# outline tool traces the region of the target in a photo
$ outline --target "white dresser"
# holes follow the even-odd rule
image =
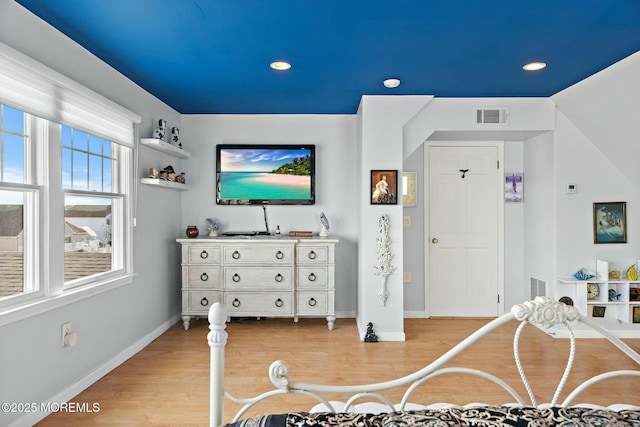
[[[334,328],[335,316],[335,245],[339,240],[332,238],[260,237],[204,237],[195,239],[181,238],[176,241],[182,245],[182,316],[184,328],[188,330],[191,317],[206,317],[210,306],[217,301],[225,304],[229,317],[291,317],[297,322],[299,317],[325,317],[330,331]]]

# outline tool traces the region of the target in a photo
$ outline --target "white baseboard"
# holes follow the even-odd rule
[[[56,407],[57,404],[70,401],[76,396],[113,370],[136,354],[169,329],[181,319],[180,315],[176,315],[145,336],[129,347],[123,350],[112,359],[97,368],[79,381],[71,385],[56,395],[50,398],[47,402],[42,402],[48,407]],[[9,427],[19,427],[29,425],[34,425],[43,419],[52,412],[38,412],[27,413],[9,425]]]
[[[335,314],[337,319],[338,318],[355,318],[356,316],[356,315],[355,311],[338,311]]]
[[[425,318],[427,317],[425,311],[404,311],[404,318]]]

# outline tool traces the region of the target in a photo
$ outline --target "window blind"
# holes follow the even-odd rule
[[[140,123],[141,117],[99,94],[72,80],[8,46],[0,42],[0,102],[37,116],[78,129],[126,146],[133,147],[135,140],[135,125]]]

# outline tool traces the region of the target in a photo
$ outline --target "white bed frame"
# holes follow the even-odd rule
[[[576,321],[586,325],[599,332],[619,349],[640,365],[640,355],[626,344],[596,323],[583,315],[575,308],[553,300],[547,297],[538,297],[534,300],[514,306],[511,311],[490,322],[466,338],[439,358],[420,370],[395,380],[378,383],[348,386],[338,386],[298,383],[290,380],[286,363],[279,360],[272,363],[269,370],[269,375],[275,389],[252,398],[244,399],[237,398],[224,390],[224,352],[227,341],[226,322],[226,308],[220,303],[213,304],[209,312],[210,331],[207,337],[211,352],[210,365],[210,427],[223,425],[223,401],[225,396],[234,401],[245,405],[235,415],[233,422],[237,421],[255,404],[272,396],[284,394],[300,394],[313,397],[320,403],[314,409],[332,412],[355,411],[355,402],[365,397],[373,398],[385,404],[383,410],[396,411],[416,408],[408,401],[416,388],[429,379],[446,373],[465,373],[482,377],[491,381],[503,388],[513,397],[519,406],[569,406],[578,395],[592,385],[606,379],[621,376],[640,376],[640,370],[621,370],[607,372],[593,377],[585,381],[577,387],[559,404],[558,399],[572,368],[575,354],[575,337],[570,323]],[[538,405],[522,367],[519,354],[519,342],[522,329],[530,323],[546,329],[562,323],[567,329],[570,341],[570,349],[566,367],[550,403]],[[531,401],[526,401],[509,385],[498,377],[480,370],[464,368],[442,368],[442,366],[488,333],[513,319],[521,322],[514,335],[513,348],[516,366]],[[407,386],[401,402],[395,405],[379,392],[385,390]],[[345,403],[329,401],[321,395],[335,393],[352,395]]]

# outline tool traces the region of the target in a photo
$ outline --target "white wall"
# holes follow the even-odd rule
[[[523,233],[524,248],[523,252],[524,266],[523,272],[525,282],[532,277],[547,282],[551,290],[554,289],[556,265],[556,239],[557,235],[556,216],[555,177],[554,140],[553,131],[528,140],[524,144],[524,175],[525,179],[524,192],[524,228]],[[525,300],[531,297],[530,293],[525,293]]]
[[[596,259],[610,260],[610,268],[624,269],[640,258],[640,229],[636,223],[640,206],[639,178],[640,174],[637,163],[640,153],[637,136],[640,129],[640,105],[636,102],[640,94],[640,54],[635,54],[599,73],[551,97],[557,106],[555,132],[525,141],[525,175],[526,179],[525,224],[525,276],[538,277],[549,282],[551,296],[558,297],[565,295],[575,298],[575,294],[568,285],[557,284],[557,277],[568,277],[581,268],[586,267],[595,270]],[[626,244],[593,244],[593,202],[627,201],[628,231]],[[638,329],[636,325],[615,323],[611,326],[618,330]],[[569,182],[577,186],[577,194],[566,194],[565,189]]]
[[[403,271],[409,272],[411,276],[411,282],[403,284],[404,294],[404,317],[425,317],[425,277],[424,254],[425,237],[423,184],[425,171],[424,166],[424,146],[422,145],[403,161],[403,172],[416,172],[416,207],[403,207],[403,216],[409,218],[410,226],[403,229]]]
[[[370,170],[397,170],[401,177],[403,161],[403,127],[432,99],[428,96],[363,96],[358,114],[361,116],[360,128],[361,148],[359,155],[361,168],[359,180],[363,189],[360,193],[360,249],[358,255],[359,266],[358,287],[358,309],[357,322],[362,337],[369,322],[373,323],[375,332],[383,340],[404,340],[403,317],[404,294],[402,275],[403,268],[402,223],[403,210],[401,203],[397,205],[370,205]],[[379,287],[379,278],[373,274],[373,266],[378,264],[376,252],[376,240],[378,236],[378,218],[383,214],[388,214],[390,221],[391,252],[394,256],[390,263],[396,270],[388,277],[387,289],[390,296],[384,307],[378,297]]]
[[[260,206],[235,206],[215,205],[215,145],[223,143],[300,143],[316,145],[316,204],[309,206],[267,206],[267,214],[271,232],[279,225],[283,235],[292,230],[320,231],[320,213],[324,212],[330,221],[330,234],[340,239],[336,247],[336,314],[340,317],[355,315],[356,295],[356,259],[358,236],[358,210],[355,202],[358,198],[356,134],[356,115],[184,115],[181,133],[183,145],[193,156],[182,163],[191,189],[182,196],[181,226],[183,230],[188,225],[197,225],[202,233],[206,233],[206,219],[212,217],[219,221],[221,231],[240,230],[264,230],[263,212]]]
[[[513,305],[521,303],[529,298],[527,280],[524,275],[524,211],[527,201],[527,176],[525,173],[523,183],[524,195],[522,203],[504,203],[504,210],[504,279],[505,283],[504,290],[504,307],[507,312]],[[506,141],[504,147],[504,176],[514,172],[524,172],[523,141]]]
[[[179,249],[174,239],[180,235],[181,193],[143,186],[138,186],[137,225],[134,231],[134,269],[137,275],[132,284],[69,305],[65,305],[35,316],[0,327],[0,340],[3,344],[0,353],[0,400],[4,402],[42,402],[68,400],[86,384],[87,378],[97,378],[113,367],[114,360],[123,360],[143,342],[160,333],[179,317],[180,293]],[[138,114],[143,118],[140,128],[141,135],[149,135],[157,118],[165,118],[173,125],[180,125],[180,115],[150,95],[13,1],[0,1],[0,41],[56,70]],[[60,344],[61,324],[72,321],[78,336],[78,344],[72,348],[63,349]],[[144,166],[162,164],[169,160],[162,154],[142,147],[140,151],[141,162]],[[0,413],[0,425],[10,425],[20,414]],[[30,418],[19,423],[23,425],[32,424],[41,414],[30,414]]]

